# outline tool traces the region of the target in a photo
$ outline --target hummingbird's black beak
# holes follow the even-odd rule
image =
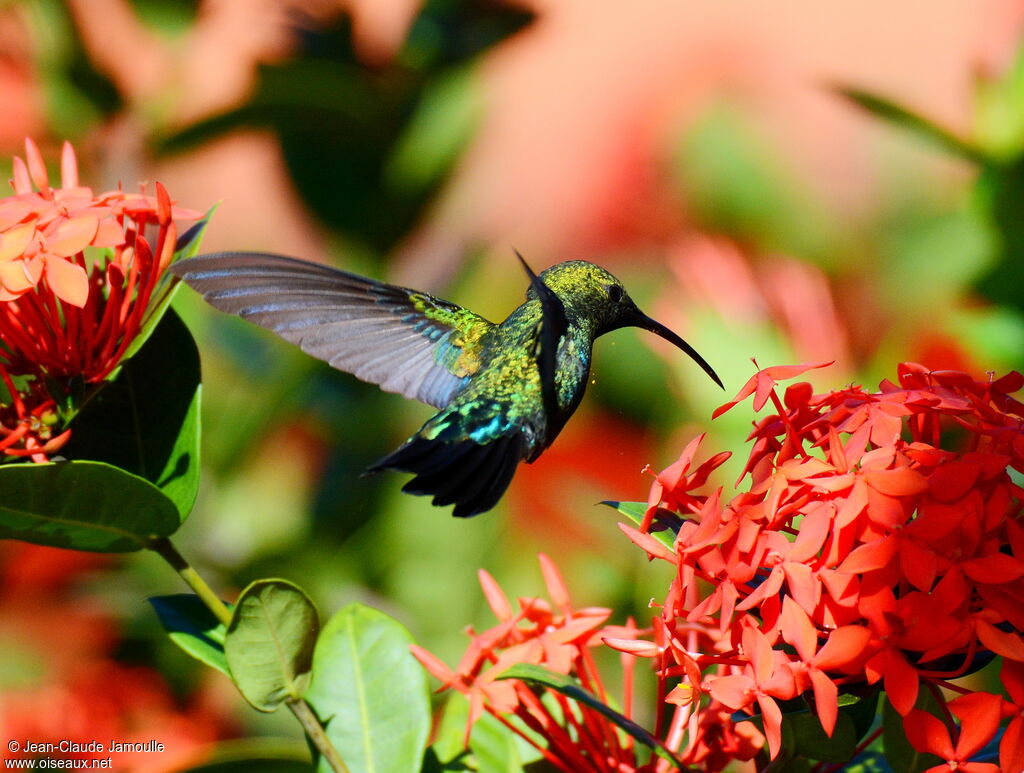
[[[630,320],[630,324],[652,332],[673,344],[691,357],[719,387],[724,388],[723,383],[712,368],[696,350],[677,334],[662,324],[644,314],[638,309],[635,317]]]

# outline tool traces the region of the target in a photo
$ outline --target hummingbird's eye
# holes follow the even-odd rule
[[[617,303],[623,298],[623,288],[619,285],[615,284],[607,285],[607,292],[609,300],[613,303]]]

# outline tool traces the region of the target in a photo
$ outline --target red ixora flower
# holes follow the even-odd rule
[[[97,385],[114,371],[154,309],[172,286],[164,272],[174,256],[178,237],[174,220],[198,220],[200,213],[173,207],[166,190],[157,182],[154,196],[118,190],[97,194],[79,183],[76,157],[70,143],[63,144],[60,187],[53,188],[37,145],[26,139],[26,157],[13,159],[13,195],[0,200],[0,371],[7,395],[0,394],[0,447],[7,456],[29,456],[41,462],[67,439],[68,432],[54,433],[56,417],[53,389],[69,389],[73,380]]]
[[[584,703],[571,701],[559,693],[550,694],[558,708],[540,698],[527,684],[515,679],[497,679],[510,667],[519,663],[541,665],[552,671],[575,677],[583,687],[607,703],[606,692],[590,651],[608,637],[624,640],[634,639],[638,631],[634,626],[604,626],[611,610],[603,608],[574,609],[559,571],[547,555],[540,555],[540,564],[551,601],[539,598],[519,598],[517,612],[491,576],[481,569],[479,577],[486,598],[499,624],[479,634],[469,630],[474,639],[454,671],[425,649],[412,644],[412,653],[443,686],[464,694],[471,703],[465,741],[468,745],[471,726],[486,710],[533,746],[553,767],[566,773],[652,773],[655,762],[641,763],[632,740],[603,714]],[[633,655],[622,656],[625,674],[622,710],[627,717],[630,712]]]
[[[950,769],[982,772],[996,768],[970,759],[995,732],[1001,714],[1010,724],[1001,749],[1003,760],[1021,760],[1020,675],[1024,657],[1024,493],[1009,473],[1024,472],[1024,406],[1010,395],[1024,386],[1020,373],[982,381],[959,372],[933,372],[913,363],[899,366],[899,383],[883,382],[876,393],[855,386],[815,396],[809,383],[791,384],[780,398],[776,382],[822,365],[773,367],[758,371],[717,416],[754,394],[755,411],[771,404],[775,412],[755,422],[749,441],[753,444],[741,479],[751,480],[729,500],[719,488],[708,495],[695,492],[725,457],[720,453],[695,466],[700,437],[685,449],[679,461],[657,476],[640,531],[622,524],[623,531],[652,557],[672,563],[675,576],[655,624],[654,642],[609,642],[614,648],[654,658],[660,681],[683,679],[664,700],[681,706],[688,732],[681,756],[688,762],[702,754],[706,770],[720,770],[731,755],[715,745],[728,735],[709,727],[737,721],[724,715],[721,707],[761,717],[771,757],[780,749],[782,717],[777,703],[802,695],[830,736],[836,724],[839,694],[848,686],[883,685],[890,703],[907,718],[907,736],[918,750],[939,754]],[[993,658],[999,655],[1013,703],[951,681]],[[945,715],[960,718],[959,728],[913,708],[922,685],[938,696],[943,688],[963,695],[948,704]],[[666,523],[677,532],[671,548],[646,532],[653,522]],[[682,705],[670,698],[684,688],[694,697]]]

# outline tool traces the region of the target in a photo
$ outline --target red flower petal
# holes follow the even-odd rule
[[[757,695],[757,701],[762,713],[765,735],[768,742],[770,758],[774,759],[778,754],[781,748],[781,731],[782,713],[780,708],[776,702],[767,696]]]
[[[868,487],[862,476],[858,476],[849,495],[842,502],[837,512],[835,520],[835,528],[840,529],[854,521],[868,505]]]
[[[904,524],[907,518],[903,503],[900,498],[884,494],[869,485],[867,489],[868,501],[867,515],[871,521],[887,530],[894,529]]]
[[[1001,664],[1000,679],[1012,701],[1024,711],[1024,664],[1010,660],[1006,660]],[[1024,771],[1024,765],[1020,768]]]
[[[955,753],[947,727],[935,716],[919,709],[915,709],[907,714],[904,719],[904,731],[910,744],[919,752],[934,754],[944,760],[951,760],[955,758]]]
[[[735,674],[725,676],[714,677],[710,679],[708,690],[712,697],[731,709],[736,710],[747,707],[752,701],[754,684],[748,676]]]
[[[478,572],[478,578],[486,600],[496,618],[501,621],[510,620],[514,615],[512,607],[506,596],[498,584],[490,574],[481,568]]]
[[[957,759],[966,760],[979,751],[995,734],[1000,724],[1002,700],[998,695],[979,691],[958,698],[949,702],[948,707],[951,713],[961,720],[960,731],[956,746]]]
[[[61,187],[66,189],[77,188],[79,185],[77,162],[73,147],[69,141],[65,141],[62,146],[61,163]]]
[[[838,687],[822,671],[812,670],[810,674],[815,700],[815,707],[823,729],[830,738],[834,730],[838,712]]]
[[[721,415],[752,394],[757,393],[754,402],[754,411],[760,411],[769,396],[777,381],[793,378],[811,369],[826,367],[834,363],[833,361],[819,363],[769,367],[758,372],[747,381],[732,400],[718,407],[712,414],[712,420]]]
[[[902,715],[906,715],[913,707],[917,698],[919,687],[919,675],[907,662],[902,655],[890,649],[885,651],[885,656],[883,670],[883,677],[885,690],[894,708]]]
[[[813,574],[811,568],[804,564],[786,561],[782,566],[790,592],[796,602],[809,614],[813,613],[819,602],[821,593],[821,584]]]
[[[444,686],[450,686],[454,684],[456,680],[456,675],[448,666],[430,652],[417,645],[412,644],[408,647],[415,658],[420,662],[429,673],[443,683]]]
[[[977,582],[989,584],[1001,584],[1010,582],[1024,576],[1024,562],[1004,553],[995,553],[981,557],[969,559],[961,562],[961,567],[965,575]]]
[[[4,199],[0,201],[0,232],[4,232],[12,226],[26,219],[33,209],[29,204],[13,199]]]
[[[922,591],[930,591],[935,581],[938,571],[938,559],[934,553],[924,548],[911,539],[902,539],[899,543],[898,555],[899,554],[901,572],[914,587]]]
[[[46,251],[58,257],[70,257],[82,251],[86,246],[90,245],[96,235],[100,220],[95,216],[82,216],[69,219],[60,225],[55,234],[46,239]]]
[[[859,625],[847,625],[834,630],[813,659],[813,664],[816,668],[826,671],[840,668],[862,657],[872,637],[871,632],[866,628]]]
[[[862,545],[852,551],[836,570],[840,572],[852,574],[860,574],[885,568],[892,561],[896,554],[899,546],[899,540],[893,536],[887,536]]]
[[[1024,641],[1019,634],[1002,631],[984,620],[976,620],[975,627],[978,638],[985,647],[991,651],[1015,661],[1024,662]]]
[[[0,285],[5,290],[15,295],[19,295],[31,288],[38,282],[38,275],[33,279],[32,275],[28,272],[26,263],[22,261],[0,263]]]
[[[781,632],[784,639],[796,649],[801,659],[809,663],[815,656],[818,644],[818,638],[816,630],[806,613],[792,598],[786,597],[783,601],[781,620]]]
[[[31,242],[36,232],[36,221],[34,220],[8,229],[0,238],[0,262],[10,261],[21,256]]]
[[[954,502],[966,494],[976,484],[982,469],[980,464],[970,462],[955,461],[941,465],[928,477],[928,485],[931,495],[940,502]]]
[[[888,470],[868,470],[864,472],[864,478],[872,488],[883,494],[894,497],[915,495],[928,490],[929,486],[928,479],[912,468],[905,467]]]
[[[607,638],[602,638],[603,643],[615,650],[639,657],[654,657],[661,653],[661,648],[652,642],[643,640],[624,639],[609,637]]]
[[[619,523],[618,527],[631,541],[645,551],[652,557],[660,558],[673,563],[678,563],[678,556],[672,552],[656,539],[647,535],[628,525],[623,523]]]
[[[543,577],[551,600],[556,606],[565,611],[570,610],[570,599],[568,591],[558,569],[548,556],[541,553],[539,557]]]
[[[88,297],[89,286],[87,274],[83,268],[64,259],[47,256],[45,262],[45,274],[47,283],[55,295],[63,301],[79,308],[84,306]]]
[[[25,143],[26,160],[31,177],[37,188],[42,191],[49,187],[48,177],[46,167],[36,143],[27,137]]]
[[[1024,717],[1018,715],[1010,721],[1005,730],[999,745],[999,758],[1001,768],[1006,771],[1024,770]]]

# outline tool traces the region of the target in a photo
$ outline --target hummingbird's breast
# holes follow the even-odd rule
[[[479,368],[449,406],[432,419],[424,429],[429,436],[459,437],[483,444],[513,432],[521,433],[524,439],[524,458],[530,462],[552,443],[582,398],[589,373],[592,343],[585,331],[572,324],[561,340],[556,359],[556,393],[558,400],[557,416],[549,416],[545,407],[538,358],[538,328],[542,317],[540,303],[530,300],[520,307],[502,323],[493,327],[480,339],[474,356],[479,359]]]

